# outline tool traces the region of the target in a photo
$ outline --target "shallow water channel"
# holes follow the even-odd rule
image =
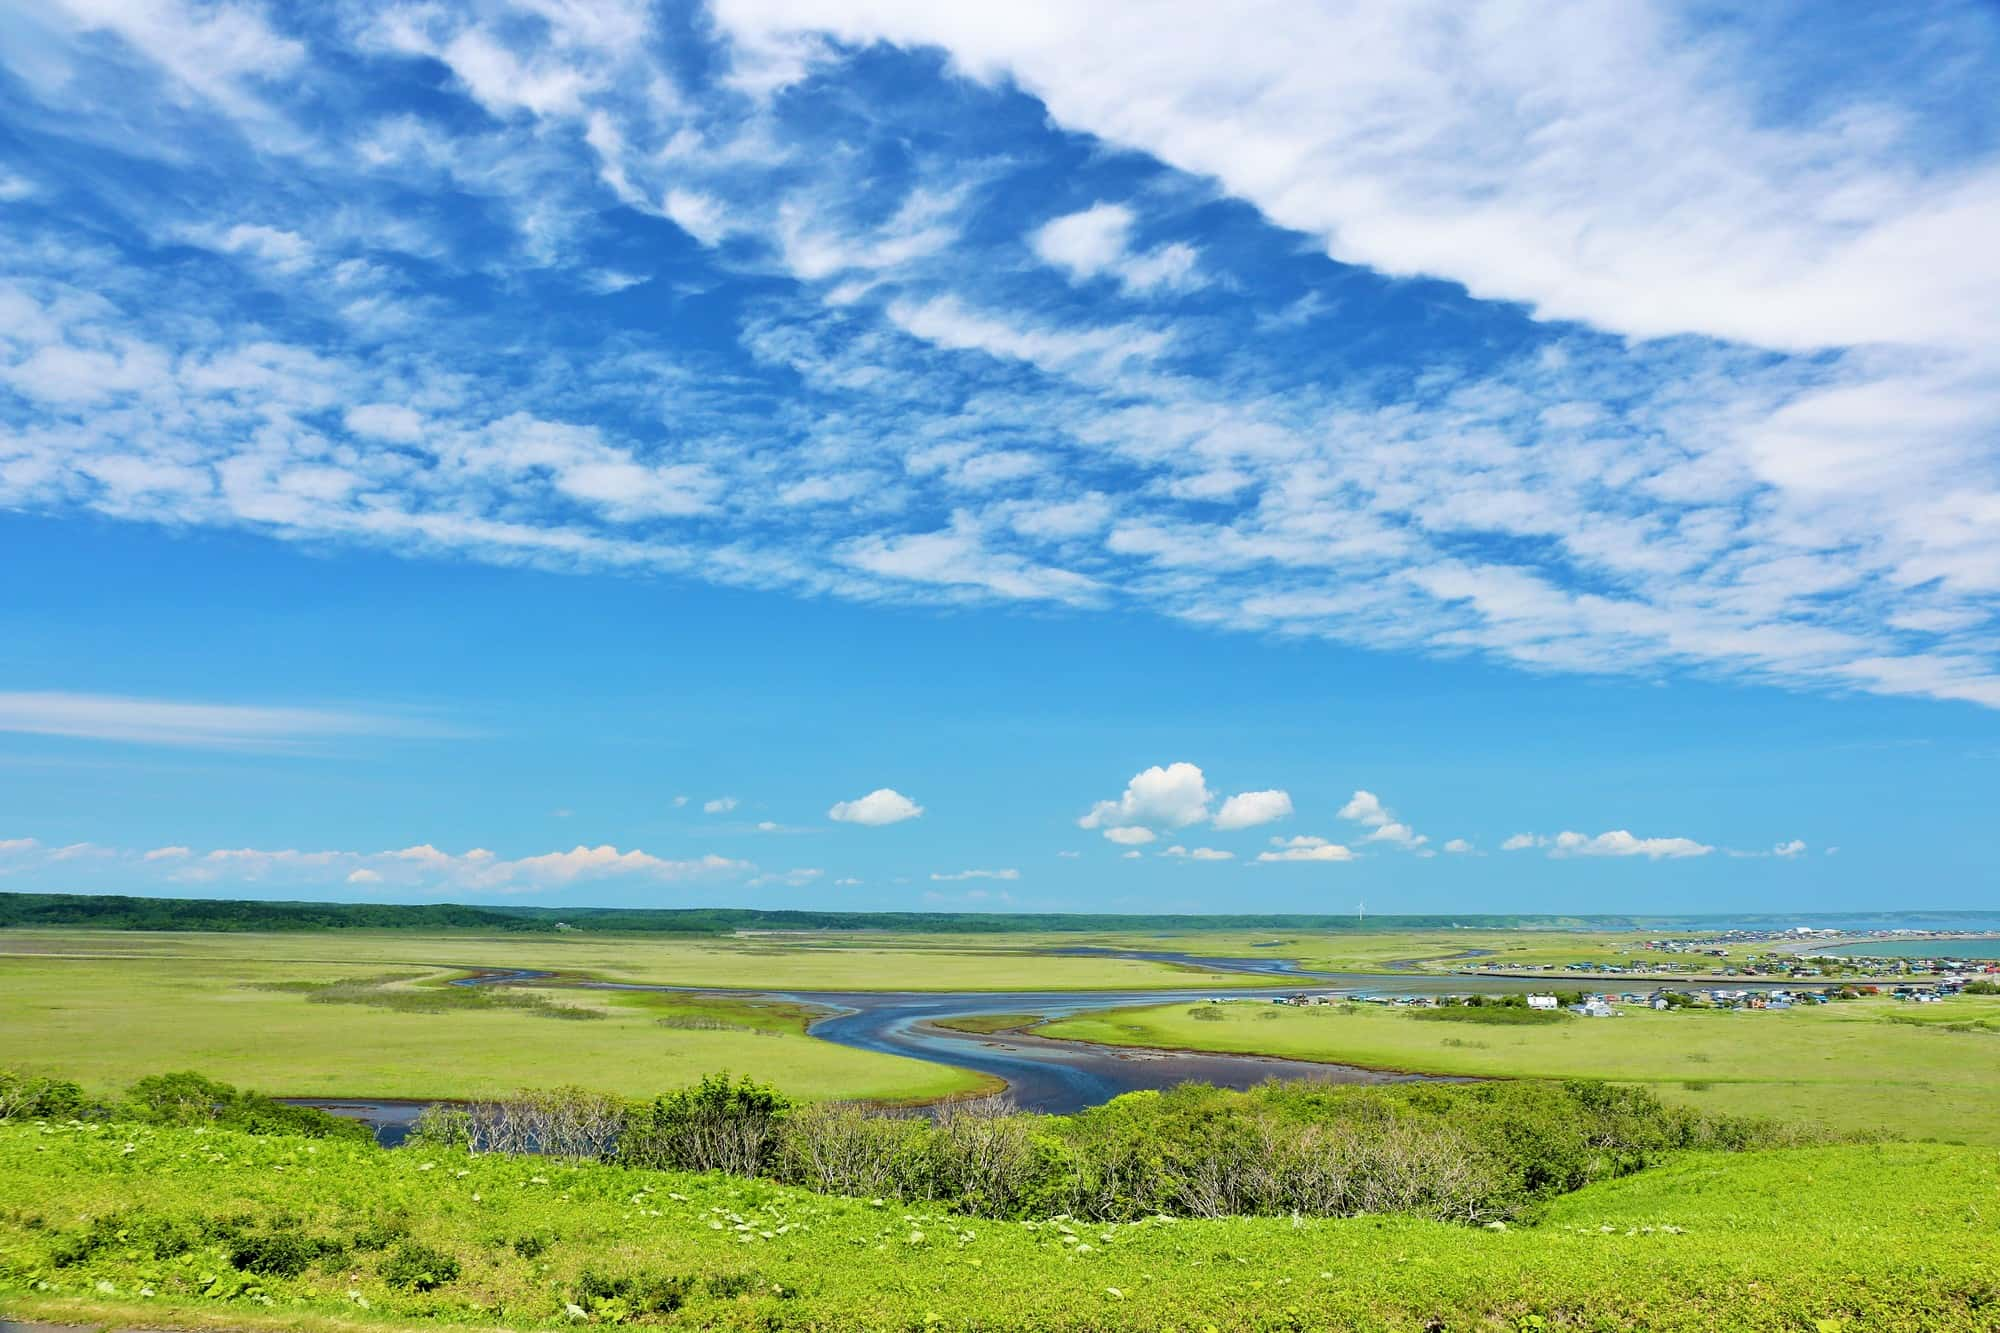
[[[933,1026],[940,1019],[1002,1014],[1060,1017],[1093,1010],[1150,1004],[1199,1002],[1215,996],[1266,1000],[1303,993],[1347,996],[1385,993],[1494,992],[1533,989],[1536,982],[1502,979],[1411,977],[1306,971],[1288,960],[1267,957],[1219,958],[1163,952],[1077,949],[1059,953],[1134,958],[1266,976],[1289,983],[1271,988],[1225,987],[1107,991],[882,992],[754,991],[589,980],[566,983],[580,989],[645,991],[791,1001],[825,1010],[806,1030],[814,1037],[859,1049],[920,1059],[1003,1079],[1009,1096],[1021,1109],[1064,1114],[1100,1104],[1122,1093],[1198,1081],[1241,1090],[1278,1076],[1342,1083],[1382,1083],[1428,1076],[1274,1057],[1129,1048],[1047,1039],[1021,1033],[967,1034]],[[429,1101],[356,1097],[286,1099],[368,1122],[385,1145],[402,1142]],[[529,969],[490,968],[453,981],[454,985],[502,985],[544,982],[553,974]]]
[[[1001,1078],[1011,1099],[1024,1110],[1066,1114],[1103,1103],[1123,1093],[1196,1081],[1242,1090],[1272,1078],[1302,1078],[1337,1083],[1380,1083],[1437,1077],[1277,1057],[1120,1047],[1037,1037],[1023,1033],[967,1034],[934,1026],[937,1020],[999,1014],[1061,1017],[1089,1011],[1152,1004],[1195,1003],[1214,997],[1267,1000],[1299,994],[1353,997],[1362,995],[1504,993],[1588,984],[1588,978],[1518,978],[1307,971],[1292,961],[1271,957],[1214,957],[1177,953],[1078,947],[1048,951],[1060,955],[1128,958],[1267,977],[1286,984],[1266,988],[1224,987],[1106,991],[864,992],[744,990],[587,980],[562,983],[581,989],[639,991],[791,1001],[826,1011],[806,1028],[811,1036],[854,1048],[942,1064]],[[361,1098],[287,1099],[369,1122],[385,1144],[400,1143],[429,1101]],[[554,974],[527,969],[489,968],[451,982],[467,986],[544,982]],[[1746,986],[1782,984],[1744,979]]]

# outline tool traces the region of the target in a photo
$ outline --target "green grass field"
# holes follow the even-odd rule
[[[237,959],[0,957],[0,1066],[76,1078],[97,1092],[110,1092],[143,1075],[190,1068],[275,1095],[476,1096],[573,1083],[637,1098],[726,1069],[748,1072],[806,1098],[929,1099],[984,1087],[976,1077],[936,1065],[853,1050],[804,1036],[802,1011],[722,999],[558,990],[545,992],[557,1004],[598,1010],[597,1021],[562,1021],[510,1008],[402,1012],[359,1004],[312,1003],[304,993],[265,988],[292,982],[368,979],[382,974],[383,963],[260,963]]]
[[[1090,990],[1201,988],[1260,984],[1259,979],[1141,960],[1047,956],[1037,950],[1088,943],[1124,943],[1111,937],[1035,936],[925,936],[801,934],[694,937],[492,934],[477,932],[329,931],[256,934],[33,930],[0,931],[0,964],[12,956],[182,960],[202,964],[347,964],[525,968],[578,973],[625,981],[705,987],[827,990],[831,991],[1049,989]],[[1125,947],[1174,948],[1174,944],[1149,943]]]
[[[2000,1145],[2000,1032],[1979,1025],[2000,1020],[2000,998],[1961,997],[1919,1010],[1884,998],[1781,1012],[1627,1010],[1616,1017],[1522,1027],[1423,1022],[1409,1010],[1363,1005],[1294,1008],[1245,1001],[1212,1006],[1164,1005],[1083,1015],[1042,1025],[1038,1035],[1126,1045],[1265,1054],[1431,1073],[1508,1077],[1588,1077],[1647,1084],[1662,1096],[1712,1110],[1914,1137]],[[1200,1008],[1220,1012],[1220,1018],[1194,1018]]]
[[[0,1308],[15,1317],[147,1327],[361,1329],[443,1323],[518,1328],[635,1320],[716,1329],[1303,1329],[1992,1330],[2000,1296],[2000,1154],[1977,1148],[1903,1144],[1690,1156],[1554,1200],[1537,1224],[1492,1231],[1406,1218],[1155,1220],[1123,1225],[999,1222],[821,1196],[755,1181],[330,1142],[114,1125],[67,1127],[0,1125]],[[339,1245],[289,1274],[239,1271],[218,1234],[265,1235],[277,1229]]]

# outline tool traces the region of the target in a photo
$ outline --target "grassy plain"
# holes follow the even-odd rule
[[[1617,1017],[1521,1027],[1425,1022],[1408,1010],[1362,1005],[1297,1008],[1249,1002],[1159,1005],[1081,1015],[1038,1026],[1038,1035],[1124,1045],[1263,1054],[1431,1073],[1507,1077],[1585,1077],[1646,1084],[1663,1097],[1723,1113],[1769,1116],[1835,1128],[2000,1145],[2000,998],[1960,997],[1920,1009],[1881,998],[1780,1012],[1626,1010]]]
[[[200,933],[49,930],[0,931],[0,960],[13,955],[170,959],[206,964],[346,964],[524,968],[579,973],[625,981],[701,987],[843,991],[936,990],[944,991],[1161,989],[1269,984],[1253,976],[1220,974],[1153,961],[1048,955],[1041,950],[1104,942],[1112,937],[875,935],[816,933],[699,937],[644,935],[537,935],[473,932],[340,931],[264,933]],[[1122,947],[1174,948],[1155,943]]]
[[[1351,1329],[1990,1330],[2000,1293],[2000,1153],[1930,1144],[1801,1149],[1685,1158],[1554,1200],[1536,1225],[1493,1231],[1399,1217],[1153,1221],[1114,1226],[990,1221],[822,1196],[761,1182],[515,1158],[113,1125],[0,1125],[0,1308],[12,1316],[145,1327],[365,1329],[440,1323],[537,1328],[634,1319],[718,1329]],[[238,1271],[220,1234],[267,1235],[279,1229],[340,1245],[289,1275]],[[449,1259],[457,1270],[428,1291],[390,1284],[416,1245]],[[621,1278],[667,1305],[649,1314],[611,1291]]]
[[[277,1096],[477,1096],[571,1083],[628,1096],[649,1096],[719,1070],[745,1072],[806,1098],[929,1099],[985,1086],[974,1076],[937,1065],[853,1050],[805,1036],[802,1010],[719,998],[560,990],[543,991],[555,1005],[586,1008],[603,1015],[594,1021],[563,1020],[509,1007],[403,1011],[353,1003],[315,1003],[288,983],[370,980],[383,974],[383,962],[255,962],[243,958],[134,956],[115,960],[16,956],[0,958],[0,1067],[76,1078],[98,1093],[120,1089],[142,1075],[189,1069]],[[430,969],[432,985],[454,969]]]

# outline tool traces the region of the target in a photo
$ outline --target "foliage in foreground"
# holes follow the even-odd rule
[[[75,1081],[0,1071],[0,1120],[117,1120],[135,1124],[184,1126],[213,1125],[255,1134],[276,1134],[373,1142],[373,1134],[366,1126],[313,1108],[296,1106],[189,1072],[155,1075],[135,1081],[121,1099],[90,1098]]]
[[[1314,1215],[1396,1212],[1470,1223],[1512,1218],[1541,1200],[1642,1168],[1667,1153],[1694,1148],[1735,1150],[1800,1142],[1799,1130],[1667,1106],[1644,1090],[1593,1083],[1410,1084],[1376,1087],[1274,1082],[1243,1094],[1200,1085],[1131,1094],[1072,1116],[1023,1115],[992,1099],[947,1105],[930,1118],[825,1104],[796,1106],[768,1087],[713,1075],[699,1085],[631,1106],[579,1089],[437,1108],[419,1123],[421,1144],[613,1161],[629,1165],[771,1178],[829,1193],[888,1197],[986,1217],[1131,1220],[1148,1216]]]
[[[0,1308],[14,1315],[156,1327],[447,1323],[532,1328],[592,1323],[670,1324],[717,1329],[1596,1329],[1991,1330],[2000,1312],[2000,1155],[1986,1149],[1905,1144],[1682,1155],[1673,1162],[1553,1200],[1539,1225],[1488,1230],[1407,1218],[991,1222],[928,1207],[832,1198],[762,1181],[440,1150],[386,1151],[355,1143],[195,1129],[78,1123],[0,1125]]]

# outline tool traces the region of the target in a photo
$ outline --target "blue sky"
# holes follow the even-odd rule
[[[0,888],[417,900],[1137,910],[1664,911],[1993,906],[1991,811],[2000,792],[2000,127],[1986,110],[2000,66],[2000,18],[1972,3],[1893,18],[1870,6],[1470,5],[949,5],[879,0],[268,5],[62,0],[0,10]]]

